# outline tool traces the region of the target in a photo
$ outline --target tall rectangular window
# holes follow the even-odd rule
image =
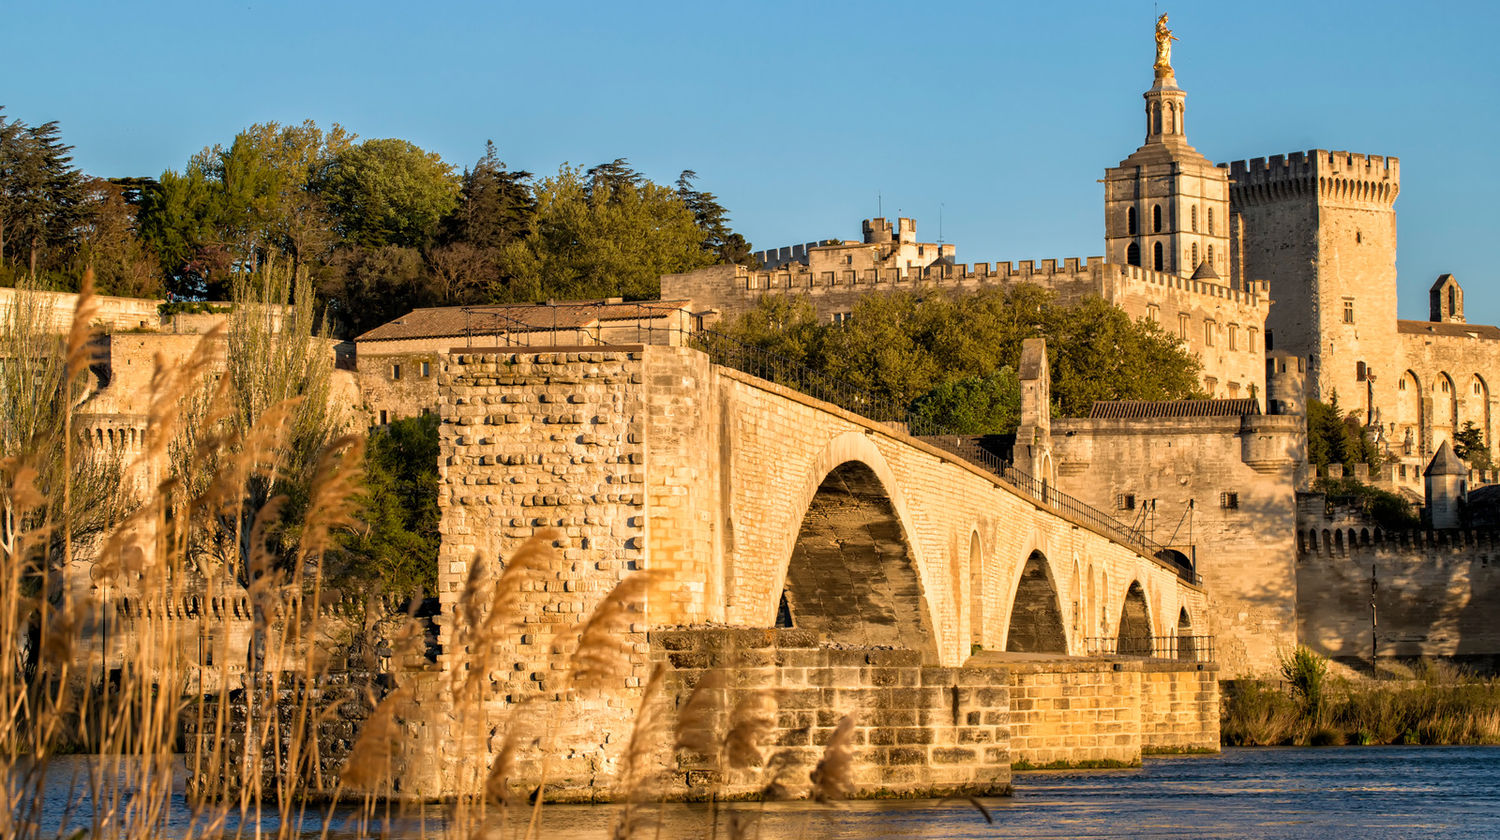
[[[1189,317],[1186,313],[1179,314],[1179,338],[1185,341],[1187,337],[1189,324]]]
[[[402,375],[401,364],[393,364],[391,368],[391,375],[393,380],[400,380]]]
[[[1354,311],[1354,300],[1345,300],[1343,303],[1343,322],[1347,324],[1352,324],[1355,322]]]
[[[1205,346],[1210,347],[1214,346],[1215,323],[1211,320],[1204,321],[1204,342]]]
[[[1232,324],[1228,326],[1228,349],[1235,352],[1238,348],[1238,327]]]

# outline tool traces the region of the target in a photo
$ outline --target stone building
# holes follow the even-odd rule
[[[372,425],[398,419],[437,411],[439,400],[438,377],[445,353],[511,347],[646,344],[681,345],[698,323],[683,301],[666,300],[629,302],[614,298],[605,300],[532,305],[455,306],[416,309],[353,339],[354,353],[340,361],[357,376],[360,404]]]

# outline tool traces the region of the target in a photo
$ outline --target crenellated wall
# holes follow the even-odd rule
[[[1500,532],[1452,530],[1385,530],[1355,509],[1328,505],[1324,494],[1300,493],[1298,497],[1297,559],[1299,639],[1326,656],[1368,660],[1374,645],[1382,658],[1428,656],[1490,662],[1500,656],[1500,626],[1494,619],[1500,612]]]

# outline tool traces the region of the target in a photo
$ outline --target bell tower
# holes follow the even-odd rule
[[[1186,93],[1177,85],[1171,61],[1171,45],[1176,39],[1167,27],[1167,14],[1157,19],[1154,84],[1144,93],[1146,128],[1144,144],[1105,175],[1105,219],[1106,261],[1218,282],[1229,273],[1229,211],[1227,171],[1217,167],[1188,144],[1185,134]]]

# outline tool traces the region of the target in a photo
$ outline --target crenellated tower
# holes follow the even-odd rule
[[[1393,418],[1381,418],[1381,406],[1395,406],[1403,370],[1391,368],[1401,355],[1396,338],[1396,220],[1394,204],[1400,188],[1399,161],[1392,157],[1315,150],[1229,163],[1232,211],[1239,230],[1237,280],[1268,280],[1273,301],[1266,325],[1266,348],[1299,356],[1307,361],[1307,396],[1329,401],[1336,390],[1342,410],[1360,412],[1361,419],[1371,424],[1383,421],[1389,432]]]
[[[1185,91],[1178,87],[1170,60],[1172,36],[1163,14],[1157,24],[1157,51],[1153,86],[1144,93],[1146,126],[1145,143],[1117,166],[1106,170],[1105,183],[1106,261],[1125,264],[1217,282],[1229,275],[1229,198],[1227,174],[1189,145],[1185,135]]]

